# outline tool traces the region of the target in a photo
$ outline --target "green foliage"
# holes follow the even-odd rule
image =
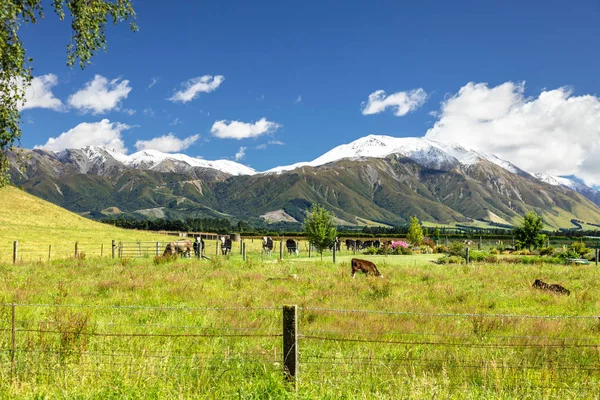
[[[555,248],[553,247],[546,247],[540,249],[539,252],[541,256],[550,256],[554,254]]]
[[[337,231],[335,221],[333,215],[328,212],[325,208],[317,204],[315,204],[306,218],[303,225],[303,231],[320,254],[322,259],[323,251],[331,247],[335,243],[335,239],[337,235]]]
[[[414,217],[410,217],[410,223],[407,235],[407,240],[415,246],[420,246],[422,242],[424,237],[423,230],[419,221],[417,217],[413,216]]]
[[[540,233],[543,227],[542,217],[533,211],[530,211],[525,217],[522,225],[514,230],[517,248],[527,248],[528,250],[535,249],[542,247],[546,239],[546,236]]]
[[[448,250],[448,254],[451,255],[455,256],[464,257],[465,255],[465,247],[464,243],[460,242],[456,241],[458,242],[453,242],[449,245]]]
[[[27,56],[25,48],[19,36],[19,28],[26,24],[33,24],[44,18],[42,0],[0,1],[0,83],[0,187],[7,185],[9,181],[9,164],[7,152],[19,142],[21,136],[20,119],[20,112],[25,102],[25,92],[32,79],[32,59]],[[73,66],[77,60],[82,68],[89,64],[93,55],[99,50],[106,50],[106,26],[109,19],[115,24],[124,20],[132,20],[136,17],[130,0],[52,0],[52,7],[62,21],[65,17],[65,8],[70,11],[72,33],[70,42],[67,47],[67,65]],[[137,26],[132,23],[130,28],[137,31]]]
[[[439,242],[440,238],[440,231],[438,227],[436,226],[434,230],[433,237],[433,239],[436,243]]]
[[[575,242],[574,242],[570,245],[570,249],[572,250],[580,256],[578,257],[582,257],[589,252],[590,252],[590,249],[586,248],[584,243],[579,241]]]

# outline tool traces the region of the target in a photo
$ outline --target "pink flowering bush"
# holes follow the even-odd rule
[[[409,247],[407,243],[404,241],[395,241],[397,242],[392,242],[391,246],[393,250],[394,250],[400,247],[404,248],[408,248]]]

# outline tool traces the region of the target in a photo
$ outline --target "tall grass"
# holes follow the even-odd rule
[[[0,304],[17,303],[16,370],[11,380],[10,355],[10,307],[0,306],[0,397],[11,398],[250,398],[394,398],[592,398],[598,396],[600,323],[597,318],[528,318],[522,316],[595,316],[600,305],[600,293],[596,290],[600,279],[593,266],[480,264],[474,265],[435,265],[428,256],[370,256],[386,278],[359,276],[351,280],[347,254],[337,264],[293,257],[278,261],[253,251],[245,263],[238,254],[204,260],[186,259],[155,265],[151,258],[121,260],[93,259],[0,265]],[[300,305],[300,370],[298,395],[294,394],[282,379],[281,348],[281,334],[281,305]],[[562,296],[530,288],[535,279],[561,284],[571,290],[571,296]]]

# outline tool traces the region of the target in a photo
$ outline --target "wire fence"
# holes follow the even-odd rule
[[[517,387],[575,391],[588,394],[600,387],[600,315],[540,315],[404,312],[377,310],[347,310],[323,308],[294,308],[294,325],[290,325],[280,307],[213,307],[126,305],[57,304],[0,304],[0,375],[23,381],[51,381],[58,374],[120,375],[135,378],[140,373],[150,377],[176,376],[180,379],[200,379],[201,374],[236,370],[254,373],[280,373],[285,377],[292,377],[300,389],[314,382],[350,382],[358,375],[370,379],[373,385],[406,384],[407,380],[429,377],[449,381],[453,384],[510,390]],[[293,332],[292,347],[286,347],[286,336]],[[296,354],[293,368],[289,367],[291,352]]]

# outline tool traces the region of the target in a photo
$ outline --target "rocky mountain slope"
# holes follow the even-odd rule
[[[600,209],[592,202],[571,188],[527,173],[516,166],[492,155],[475,152],[456,145],[419,138],[396,138],[370,135],[349,144],[339,146],[313,161],[275,168],[262,173],[228,160],[210,161],[152,151],[144,151],[127,156],[99,148],[72,149],[57,153],[40,150],[24,150],[25,170],[12,169],[13,179],[31,193],[74,211],[100,216],[105,212],[115,216],[115,210],[130,215],[175,218],[203,216],[242,219],[265,217],[302,221],[311,203],[319,202],[334,212],[342,224],[360,225],[367,221],[389,224],[403,224],[413,214],[422,220],[441,224],[494,222],[489,219],[513,222],[532,208],[543,215],[546,224],[553,227],[572,227],[571,219],[600,224]]]

